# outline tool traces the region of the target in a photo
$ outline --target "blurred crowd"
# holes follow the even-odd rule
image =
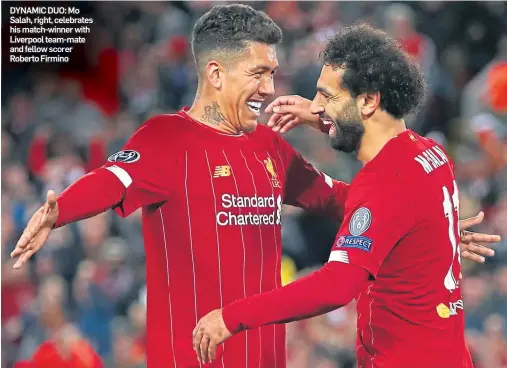
[[[2,63],[2,189],[1,193],[2,299],[2,367],[12,367],[14,361],[43,360],[56,355],[73,362],[70,367],[100,367],[100,359],[107,367],[136,368],[144,367],[145,335],[145,265],[139,210],[124,221],[111,212],[53,231],[47,244],[22,271],[14,271],[9,254],[29,218],[43,201],[48,188],[59,192],[82,175],[102,165],[109,154],[115,153],[146,118],[160,112],[169,113],[193,102],[196,78],[188,37],[197,18],[218,2],[210,1],[183,2],[80,2],[75,5],[95,20],[84,46],[76,47],[70,64],[58,68]],[[275,86],[277,95],[298,94],[312,99],[321,66],[319,56],[329,35],[339,28],[360,20],[385,29],[424,67],[429,84],[428,100],[417,115],[407,118],[409,127],[442,143],[452,155],[461,192],[461,217],[470,217],[482,209],[486,214],[485,222],[474,230],[499,234],[507,239],[507,4],[503,2],[273,2],[261,1],[249,4],[268,13],[284,29],[284,41],[277,51],[280,67]],[[496,256],[482,265],[463,264],[465,277],[462,282],[469,342],[477,368],[507,368],[507,245],[504,241],[496,246]],[[355,307],[351,305],[325,315],[288,325],[288,368],[355,368]],[[287,283],[326,261],[338,225],[287,206],[282,227],[284,249],[283,280]],[[318,167],[335,179],[350,181],[361,166],[355,158],[331,150],[323,134],[301,127],[287,134],[286,138]]]

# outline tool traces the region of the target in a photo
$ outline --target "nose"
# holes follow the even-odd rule
[[[274,95],[275,91],[274,84],[274,80],[272,76],[269,76],[269,77],[261,79],[258,91],[260,95],[265,96],[270,96]]]
[[[325,107],[318,95],[316,95],[312,101],[311,105],[310,106],[310,112],[313,114],[321,114],[325,111]]]

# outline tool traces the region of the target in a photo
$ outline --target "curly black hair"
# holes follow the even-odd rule
[[[426,84],[423,72],[418,64],[407,54],[403,50],[400,44],[385,33],[366,24],[358,24],[349,27],[345,27],[330,39],[322,56],[325,64],[345,69],[343,77],[342,87],[350,92],[353,97],[357,97],[360,93],[380,93],[380,107],[394,117],[398,119],[415,112],[424,100],[426,92]]]
[[[269,45],[274,45],[280,43],[282,39],[282,31],[278,25],[267,15],[263,12],[246,5],[237,4],[227,5],[215,6],[201,17],[196,23],[193,29],[192,36],[192,49],[198,68],[201,69],[205,58],[212,54],[214,58],[216,54],[225,52],[229,54],[245,51],[248,46],[248,42],[257,42]]]

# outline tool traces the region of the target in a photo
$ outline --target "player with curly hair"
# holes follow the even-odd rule
[[[338,221],[342,216],[349,185],[333,180],[317,170],[276,133],[257,123],[262,103],[274,93],[273,75],[278,67],[275,46],[283,38],[280,28],[265,14],[248,6],[235,4],[214,7],[197,21],[193,31],[192,44],[199,80],[197,95],[191,108],[184,108],[175,114],[163,114],[151,118],[138,129],[120,152],[113,154],[105,165],[80,179],[64,191],[57,199],[54,192],[49,192],[47,203],[33,216],[12,255],[19,258],[14,267],[20,267],[43,245],[52,229],[112,209],[123,218],[142,207],[144,244],[146,253],[147,303],[147,365],[154,368],[169,367],[195,368],[200,366],[192,349],[191,331],[200,317],[235,300],[281,287],[281,205],[289,204],[330,216]],[[219,357],[210,367],[235,367],[281,368],[285,366],[285,329],[283,324],[258,328],[239,334],[220,347]],[[463,246],[473,246],[468,235]],[[488,241],[486,234],[474,234]]]
[[[453,172],[453,164],[444,149],[431,139],[427,139],[406,128],[403,118],[416,110],[423,100],[425,92],[424,78],[420,67],[402,51],[399,44],[381,31],[365,25],[357,25],[340,30],[329,42],[324,53],[324,64],[317,86],[317,94],[312,102],[296,96],[281,97],[266,109],[275,113],[270,125],[287,130],[296,125],[303,123],[328,130],[333,148],[346,152],[355,152],[364,166],[352,182],[345,206],[345,218],[339,230],[328,261],[321,269],[280,289],[236,301],[203,317],[194,329],[194,346],[201,360],[212,360],[217,345],[239,331],[312,317],[344,306],[357,298],[357,352],[358,367],[462,368],[473,367],[464,334],[464,306],[460,290],[459,213],[459,194]]]
[[[147,310],[146,365],[151,368],[197,368],[201,366],[192,349],[192,329],[202,315],[235,300],[281,287],[281,215],[283,202],[338,219],[342,216],[348,185],[334,180],[317,170],[276,133],[257,122],[263,102],[274,93],[273,76],[278,66],[275,46],[282,40],[282,31],[266,14],[249,6],[235,4],[213,7],[196,22],[191,37],[199,83],[194,103],[174,114],[163,114],[152,117],[139,127],[120,152],[111,155],[104,166],[79,179],[56,198],[55,192],[49,192],[47,202],[32,218],[12,255],[19,258],[14,267],[21,267],[43,245],[52,229],[111,209],[124,218],[141,207],[146,260]],[[266,326],[239,335],[222,346],[220,358],[211,367],[283,368],[285,364],[285,326]]]

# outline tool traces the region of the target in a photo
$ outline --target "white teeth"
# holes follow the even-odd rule
[[[256,115],[260,115],[260,109],[262,105],[262,102],[252,101],[248,101],[247,104],[250,110],[254,112]]]
[[[247,102],[248,105],[252,107],[260,109],[262,105],[262,102],[254,101],[251,101]]]

